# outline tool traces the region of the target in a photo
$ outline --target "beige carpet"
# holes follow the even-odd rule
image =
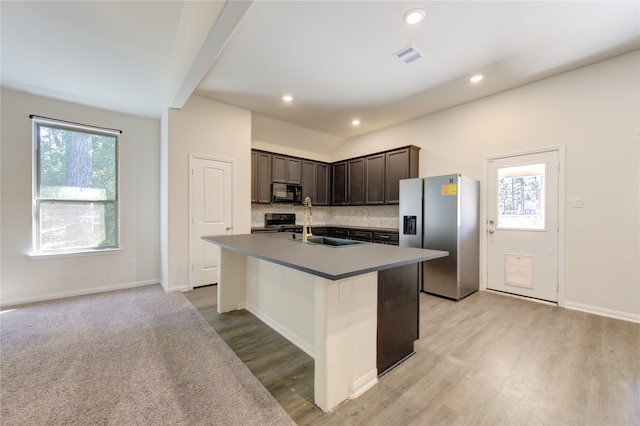
[[[294,423],[277,402],[236,356],[181,293],[166,294],[159,285],[17,306],[0,314],[0,396],[2,425],[60,425],[64,424],[103,425],[287,425]]]

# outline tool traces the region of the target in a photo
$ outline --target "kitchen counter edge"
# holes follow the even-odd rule
[[[334,281],[369,273],[448,256],[447,251],[402,247],[363,242],[359,244],[345,247],[330,247],[312,243],[302,243],[300,234],[282,233],[272,233],[270,234],[245,234],[201,237],[204,241],[215,244],[221,247],[232,251],[278,264]],[[293,235],[297,236],[294,241]]]

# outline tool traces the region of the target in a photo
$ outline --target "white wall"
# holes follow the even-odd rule
[[[160,276],[159,231],[159,162],[160,122],[156,120],[102,110],[36,96],[2,88],[1,166],[2,182],[1,244],[2,248],[0,287],[3,306],[18,303],[101,291],[159,282]],[[31,114],[122,130],[119,147],[121,251],[114,254],[31,260],[28,255],[32,252],[31,213],[32,179],[32,123]],[[135,270],[128,270],[126,266],[128,260],[135,262]]]
[[[486,98],[351,140],[335,152],[334,159],[347,158],[408,144],[420,146],[420,176],[460,173],[484,181],[484,160],[489,156],[561,145],[566,145],[566,207],[565,305],[569,307],[640,321],[640,234],[639,229],[640,157],[639,146],[640,124],[640,52],[632,53]],[[572,196],[583,196],[584,208],[576,209],[571,207]]]
[[[252,133],[251,135],[253,148],[294,156],[326,162],[331,162],[331,154],[344,140],[344,139],[277,120],[254,113],[252,115]]]
[[[163,265],[166,265],[166,273],[162,276],[165,290],[184,290],[188,288],[189,247],[188,162],[189,154],[195,154],[218,159],[232,160],[234,169],[234,190],[233,219],[234,234],[250,233],[251,224],[250,186],[251,182],[251,115],[249,111],[226,105],[197,96],[192,96],[181,110],[170,110],[168,114],[168,134],[166,152],[167,159],[162,162],[166,167],[162,172],[167,181],[167,192],[163,194],[163,205],[166,198],[167,212],[166,224],[162,227],[163,255]]]

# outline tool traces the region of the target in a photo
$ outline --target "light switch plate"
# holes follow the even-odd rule
[[[583,206],[583,201],[582,196],[574,196],[573,199],[573,208],[582,208]]]

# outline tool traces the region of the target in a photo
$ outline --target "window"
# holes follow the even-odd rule
[[[33,232],[35,254],[49,254],[94,251],[119,248],[118,214],[117,154],[119,131],[102,130],[54,121],[34,119],[34,159]]]
[[[499,228],[538,230],[545,229],[545,183],[546,163],[501,168],[498,171],[498,195],[499,199],[498,212],[498,224]]]

